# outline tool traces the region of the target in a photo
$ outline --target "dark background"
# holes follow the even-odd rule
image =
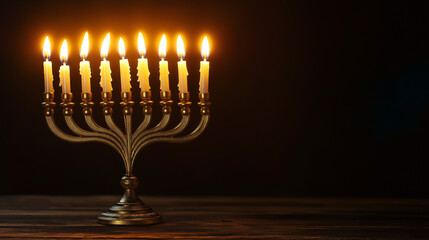
[[[177,34],[181,34],[185,40],[189,75],[189,87],[194,105],[190,131],[199,123],[197,100],[201,38],[207,33],[210,40],[210,92],[213,104],[211,121],[206,132],[195,141],[184,144],[155,144],[143,150],[136,161],[135,173],[141,180],[140,194],[200,194],[375,197],[429,197],[429,147],[429,7],[420,2],[370,1],[152,1],[1,1],[1,7],[1,127],[0,194],[121,194],[120,179],[124,173],[122,160],[111,148],[97,143],[73,144],[60,140],[50,132],[44,120],[41,104],[43,89],[42,46],[45,35],[50,35],[57,103],[61,92],[58,86],[59,52],[62,39],[68,39],[72,89],[78,104],[81,87],[78,67],[81,40],[85,31],[89,31],[91,45],[88,59],[91,64],[96,121],[101,122],[99,75],[99,51],[102,40],[108,31],[112,34],[109,58],[111,63],[117,122],[121,122],[119,91],[120,87],[117,42],[120,36],[124,36],[131,69],[134,100],[139,102],[136,78],[137,52],[136,40],[138,31],[144,32],[151,74],[150,79],[155,102],[159,101],[158,61],[157,50],[162,33],[167,34],[170,85],[177,103],[177,71],[175,45]],[[154,123],[161,118],[160,108],[157,103],[154,107]],[[78,105],[75,109],[76,122],[83,124],[81,110]],[[171,126],[179,121],[180,115],[175,105]],[[56,118],[58,125],[66,129],[58,107]],[[136,107],[134,120],[138,123],[142,116],[141,109]]]

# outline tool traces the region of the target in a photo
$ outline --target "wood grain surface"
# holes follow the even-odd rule
[[[179,197],[169,196],[156,197],[150,196],[142,197],[143,201],[151,206],[163,216],[164,223],[151,226],[104,226],[96,223],[96,217],[121,197],[119,196],[26,196],[0,196],[0,238],[15,239],[146,239],[212,239],[216,238],[233,239],[429,239],[429,201],[425,199],[353,199],[254,197]]]

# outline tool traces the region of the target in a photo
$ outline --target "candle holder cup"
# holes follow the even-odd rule
[[[108,128],[102,127],[95,122],[92,109],[93,105],[91,93],[81,93],[82,102],[80,104],[82,108],[86,122],[91,131],[80,128],[73,119],[73,110],[74,104],[72,100],[73,96],[70,92],[62,94],[62,103],[63,113],[67,126],[75,135],[65,133],[54,123],[54,109],[55,105],[53,92],[45,92],[43,105],[45,118],[49,128],[58,137],[69,142],[100,142],[108,145],[118,152],[123,160],[125,168],[125,176],[121,179],[121,184],[125,191],[121,199],[98,217],[98,223],[109,225],[144,225],[162,223],[162,217],[139,199],[135,191],[138,185],[138,179],[133,174],[133,168],[134,162],[140,150],[152,143],[160,142],[183,143],[197,138],[205,129],[208,123],[210,114],[209,108],[210,104],[208,93],[199,93],[201,118],[199,125],[189,135],[177,136],[187,127],[190,117],[190,110],[189,93],[179,93],[179,105],[182,118],[179,124],[173,128],[165,130],[170,118],[172,101],[170,91],[161,91],[162,120],[155,126],[148,129],[151,120],[152,110],[151,91],[142,91],[140,105],[145,116],[136,131],[132,132],[132,124],[133,104],[131,92],[121,92],[121,104],[125,126],[124,132],[114,123],[112,116],[114,103],[111,92],[103,92],[101,96],[102,100],[100,104],[103,108],[103,112]]]

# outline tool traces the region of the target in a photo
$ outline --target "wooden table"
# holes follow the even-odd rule
[[[166,239],[174,238],[201,239],[223,238],[228,239],[429,239],[429,200],[418,199],[335,199],[243,197],[142,197],[144,201],[151,206],[163,216],[164,223],[151,226],[105,226],[97,224],[96,217],[120,197],[116,196],[0,196],[0,238],[18,239],[27,238],[33,239],[42,238],[60,239],[64,238],[77,239]]]

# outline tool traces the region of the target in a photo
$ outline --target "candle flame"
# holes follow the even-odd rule
[[[205,37],[202,44],[202,48],[201,53],[204,60],[208,58],[209,54],[209,45],[207,37]]]
[[[110,39],[110,33],[108,33],[103,41],[101,49],[101,53],[100,54],[102,59],[106,59],[108,54],[109,45]]]
[[[159,49],[159,56],[162,60],[163,59],[166,57],[166,37],[167,36],[163,35],[160,42]]]
[[[179,35],[177,39],[177,53],[179,58],[182,59],[185,57],[185,53],[184,44],[182,39],[180,35]]]
[[[118,47],[120,56],[123,58],[125,57],[125,47],[124,42],[122,38],[119,39],[119,43]]]
[[[87,57],[89,49],[89,43],[88,36],[88,32],[86,32],[84,36],[82,44],[81,49],[80,55],[83,60]]]
[[[142,33],[140,32],[138,36],[138,50],[141,57],[144,57],[146,53],[145,41],[144,40]]]
[[[64,40],[61,48],[60,55],[60,59],[63,64],[65,64],[67,62],[68,58],[68,49],[66,40]]]
[[[50,58],[51,52],[50,42],[48,37],[46,37],[44,43],[43,52],[43,56],[45,60],[48,60]]]

